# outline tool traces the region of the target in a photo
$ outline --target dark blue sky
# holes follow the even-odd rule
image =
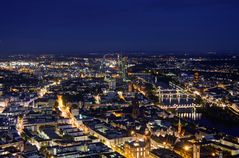
[[[239,50],[239,0],[0,0],[0,52],[25,52],[55,52],[59,51],[70,52],[83,52],[105,50],[132,50],[136,51],[140,50],[155,51],[208,51]]]

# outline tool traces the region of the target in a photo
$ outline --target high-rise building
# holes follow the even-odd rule
[[[127,57],[122,57],[122,55],[118,55],[118,65],[120,73],[120,75],[124,82],[125,80],[126,82],[127,76],[127,72],[126,74],[127,68]]]
[[[110,91],[111,90],[115,90],[116,88],[116,79],[110,79],[108,84],[109,86]]]

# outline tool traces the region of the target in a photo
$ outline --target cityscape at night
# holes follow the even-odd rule
[[[41,0],[37,1],[25,0],[0,0],[0,152],[0,158],[239,158],[239,19],[239,3],[235,0],[131,0],[114,1],[106,0]]]

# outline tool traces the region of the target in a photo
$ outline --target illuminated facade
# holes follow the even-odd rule
[[[130,141],[125,143],[124,149],[125,151],[125,155],[130,158],[147,158],[149,157],[150,147],[150,143],[148,141],[142,140],[136,140],[134,141]]]

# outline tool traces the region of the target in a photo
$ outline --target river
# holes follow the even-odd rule
[[[218,131],[230,135],[234,136],[239,137],[239,125],[237,124],[233,125],[229,125],[223,122],[214,120],[214,119],[209,118],[202,113],[198,113],[186,112],[188,113],[182,112],[184,113],[178,113],[178,116],[182,118],[184,118],[192,122],[201,126],[203,126],[209,128],[213,128]]]

